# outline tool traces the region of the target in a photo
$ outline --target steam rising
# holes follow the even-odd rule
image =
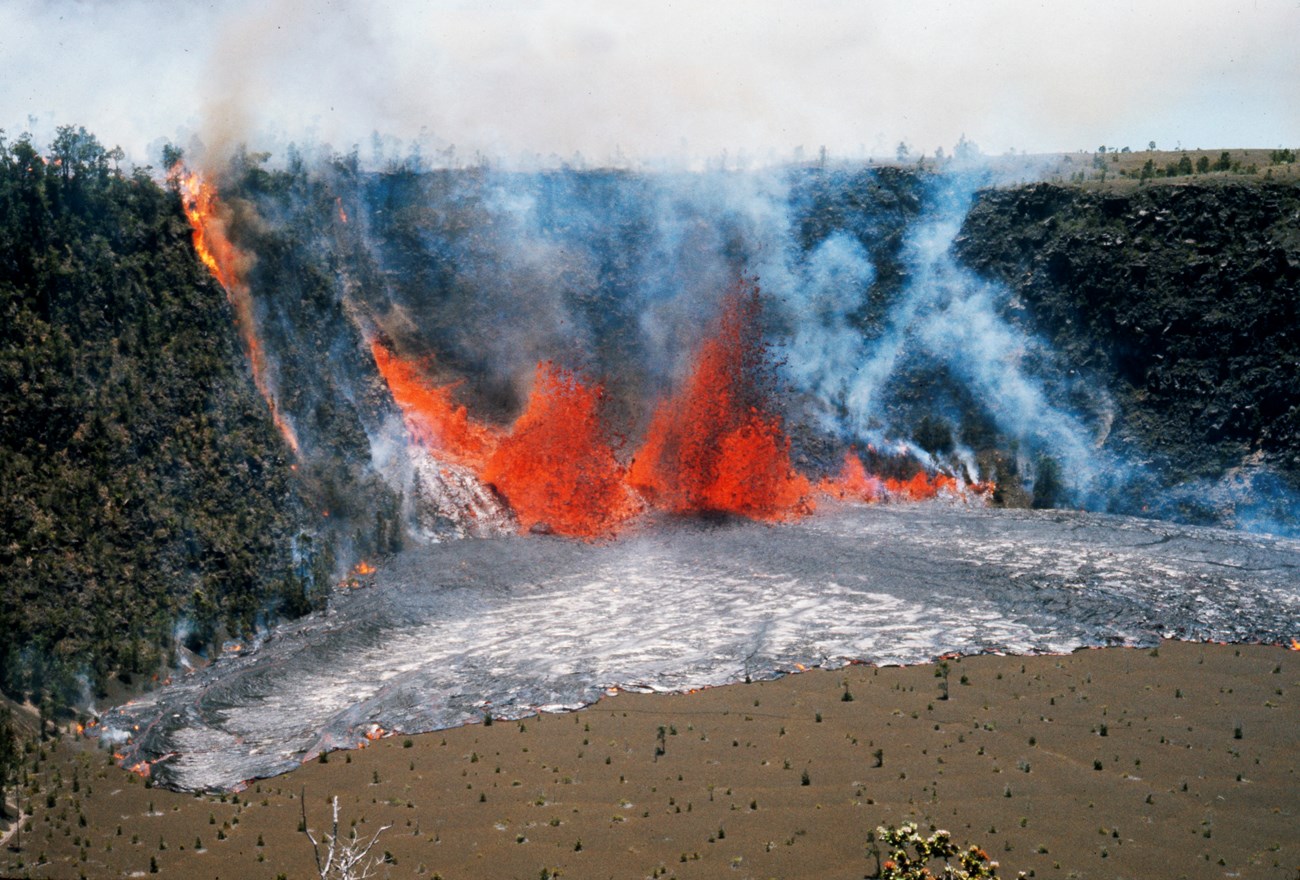
[[[793,343],[785,349],[792,378],[817,396],[851,440],[885,441],[890,428],[897,437],[901,425],[879,427],[882,401],[908,359],[922,356],[942,363],[986,409],[1000,430],[1030,451],[1049,454],[1062,464],[1084,499],[1093,494],[1106,474],[1116,478],[1117,464],[1100,456],[1096,449],[1101,440],[1077,415],[1053,403],[1046,388],[1050,378],[1033,374],[1029,368],[1030,353],[1042,353],[1044,346],[1002,317],[1007,290],[982,280],[956,262],[951,249],[973,198],[977,175],[959,173],[933,179],[925,216],[911,228],[902,251],[908,282],[886,318],[884,334],[869,341],[853,328],[853,317],[873,272],[864,252],[839,237],[829,239],[816,250],[790,293],[791,319],[797,323]],[[812,321],[801,317],[811,310]]]

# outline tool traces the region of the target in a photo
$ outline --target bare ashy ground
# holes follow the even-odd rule
[[[1043,154],[1010,153],[979,157],[983,164],[999,173],[1009,182],[1028,182],[1044,181],[1082,186],[1091,189],[1127,191],[1149,185],[1207,185],[1246,180],[1262,182],[1300,183],[1300,162],[1293,151],[1291,161],[1282,160],[1282,150],[1253,148],[1205,149],[1158,149],[1107,147],[1105,152],[1081,150],[1076,152]],[[941,168],[952,161],[950,157],[941,161],[931,156],[920,156],[901,163],[889,161],[880,164]],[[1185,156],[1191,166],[1178,167]],[[1227,167],[1220,164],[1227,153]],[[1168,174],[1172,165],[1175,174]],[[1148,161],[1152,164],[1143,172]]]
[[[5,876],[65,878],[158,875],[188,878],[314,876],[310,843],[298,829],[304,794],[309,827],[326,830],[332,795],[339,795],[343,823],[365,838],[390,823],[373,852],[392,856],[376,876],[536,878],[545,870],[563,877],[861,877],[874,871],[865,836],[879,824],[909,821],[949,829],[959,843],[979,843],[1002,863],[1004,877],[1020,869],[1039,877],[1296,877],[1300,862],[1300,653],[1276,647],[1165,642],[1156,650],[1102,649],[1061,656],[979,656],[950,661],[946,701],[936,666],[843,668],[678,695],[618,694],[582,711],[382,740],[225,796],[178,793],[148,787],[85,739],[48,745],[23,794],[33,813],[24,823],[22,851],[4,850],[0,870]]]

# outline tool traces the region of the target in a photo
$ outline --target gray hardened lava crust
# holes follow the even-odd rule
[[[790,524],[674,522],[645,527],[620,540],[593,544],[534,538],[456,541],[408,551],[382,570],[373,587],[348,591],[328,610],[274,629],[263,642],[109,713],[106,729],[134,733],[125,763],[149,762],[156,783],[183,789],[228,788],[288,770],[324,750],[353,747],[381,731],[411,733],[588,704],[611,688],[675,691],[771,677],[809,666],[918,663],[951,652],[1066,652],[1082,646],[1153,645],[1161,638],[1277,643],[1300,633],[1300,542],[1093,513],[987,510],[925,503],[907,506],[845,506]]]

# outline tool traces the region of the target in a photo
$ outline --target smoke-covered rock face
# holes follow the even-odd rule
[[[1300,387],[1294,382],[1300,351],[1296,304],[1300,299],[1300,190],[1265,182],[1223,185],[1147,187],[1128,194],[1085,192],[1043,184],[984,193],[972,209],[955,253],[983,276],[1008,285],[1012,309],[1034,324],[1062,363],[1111,395],[1112,407],[1104,448],[1119,451],[1134,466],[1129,484],[1142,499],[1135,512],[1195,522],[1212,522],[1266,531],[1295,533],[1298,513],[1296,488],[1300,474]]]
[[[244,210],[232,233],[257,259],[249,278],[288,416],[304,439],[307,463],[327,455],[351,463],[334,481],[347,509],[351,480],[376,471],[406,501],[441,493],[424,458],[456,462],[455,452],[418,442],[373,363],[376,342],[443,394],[458,417],[505,435],[526,407],[543,361],[599,386],[601,428],[623,464],[634,460],[659,405],[692,381],[700,355],[737,283],[760,289],[761,362],[762,408],[790,440],[793,466],[813,483],[837,471],[852,447],[883,477],[906,479],[921,471],[952,474],[960,485],[993,484],[992,504],[1080,507],[1287,530],[1294,527],[1293,490],[1300,463],[1296,391],[1275,381],[1262,401],[1249,400],[1257,339],[1283,360],[1294,347],[1294,317],[1273,314],[1295,291],[1299,244],[1275,232],[1296,194],[1277,189],[1247,234],[1267,243],[1245,248],[1252,293],[1232,311],[1252,313],[1225,337],[1196,343],[1206,365],[1186,377],[1189,341],[1176,351],[1165,344],[1170,332],[1194,333],[1188,306],[1173,291],[1194,269],[1177,262],[1182,234],[1229,201],[1248,212],[1230,186],[1183,198],[1176,187],[1102,199],[1067,190],[986,189],[997,182],[978,171],[935,174],[884,168],[640,173],[565,169],[527,173],[480,168],[428,170],[413,162],[365,173],[353,157],[269,172],[257,157],[242,156],[221,182],[222,195]],[[1153,249],[1132,265],[1119,266],[1106,247]],[[426,511],[423,522],[446,521],[448,534],[483,531]],[[1081,274],[1075,243],[1108,269]],[[1212,386],[1245,371],[1229,404]],[[1230,277],[1205,254],[1191,266]],[[1107,317],[1093,317],[1102,289],[1112,305]],[[1206,417],[1170,423],[1167,415],[1198,410]],[[1151,285],[1168,292],[1167,302],[1149,303]],[[461,493],[492,494],[458,479]],[[1139,322],[1146,337],[1128,340]]]

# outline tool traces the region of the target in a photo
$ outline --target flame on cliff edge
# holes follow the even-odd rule
[[[188,170],[178,163],[169,172],[169,179],[174,181],[182,198],[182,205],[192,231],[192,239],[196,253],[212,275],[222,286],[235,313],[235,322],[247,353],[255,386],[266,402],[274,423],[287,444],[295,455],[299,454],[300,446],[295,432],[279,409],[268,376],[266,355],[258,336],[250,290],[240,276],[240,269],[248,260],[228,238],[216,190],[196,172]]]

